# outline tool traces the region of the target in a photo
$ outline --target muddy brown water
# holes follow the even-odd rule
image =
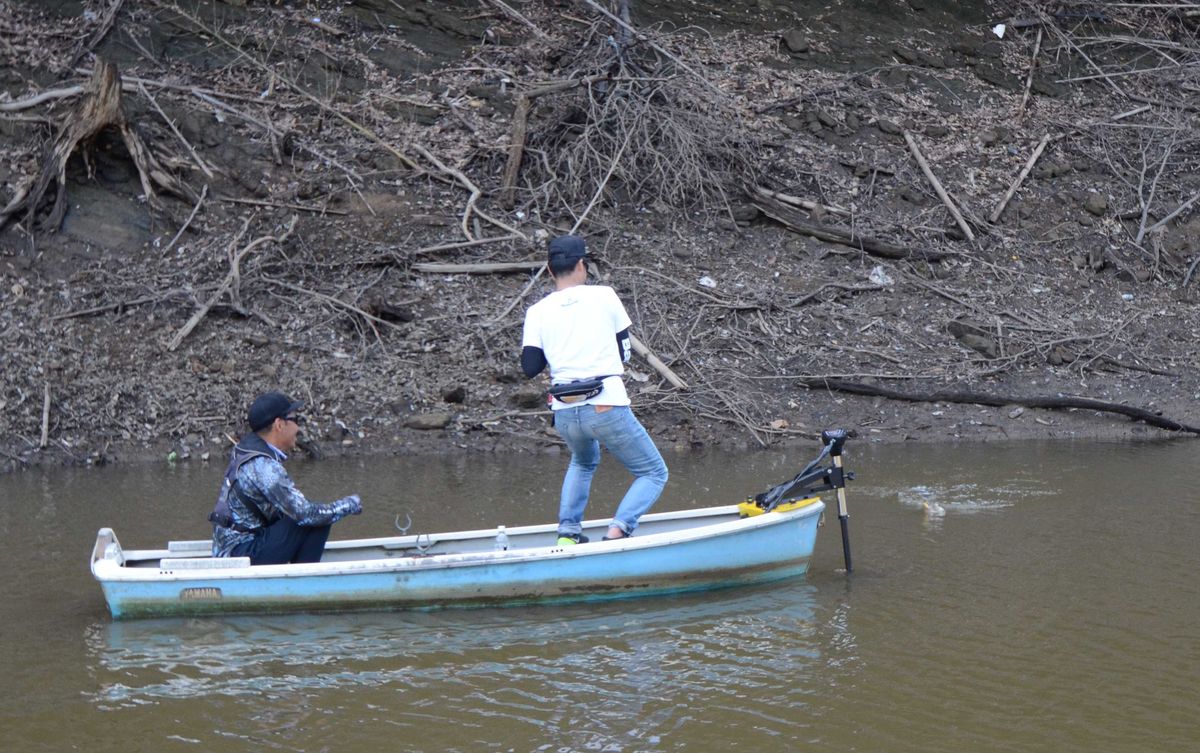
[[[111,525],[128,548],[158,545],[166,539],[200,537],[220,471],[216,464],[131,466],[0,476],[0,544],[6,576],[0,583],[2,747],[12,751],[443,751],[632,751],[706,750],[1129,752],[1194,750],[1200,735],[1199,561],[1200,444],[1181,442],[851,447],[847,465],[858,474],[849,497],[856,572],[844,576],[836,521],[821,530],[809,577],[746,589],[602,604],[436,612],[215,618],[112,622],[86,565],[97,528]],[[336,527],[336,537],[386,534],[397,513],[411,512],[416,530],[432,531],[550,520],[565,457],[551,454],[296,463],[293,473],[315,499],[357,489],[368,511]],[[758,453],[667,456],[673,477],[659,510],[729,502],[788,476],[807,458]],[[611,511],[621,478],[609,461],[599,477],[593,513]]]

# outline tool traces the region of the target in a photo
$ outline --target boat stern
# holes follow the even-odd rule
[[[124,552],[112,529],[106,527],[99,530],[90,560],[92,573],[95,575],[97,563],[103,561],[110,561],[119,566],[124,565]]]

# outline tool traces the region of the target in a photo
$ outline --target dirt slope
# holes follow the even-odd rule
[[[574,229],[588,236],[599,276],[626,300],[638,335],[686,389],[639,356],[628,378],[636,409],[664,447],[809,445],[820,428],[843,425],[869,441],[1168,436],[1173,433],[1112,412],[1022,407],[1024,400],[1082,397],[1140,409],[1192,427],[1199,424],[1194,271],[1200,232],[1190,201],[1198,194],[1194,18],[1149,8],[1096,17],[1082,4],[973,3],[635,3],[628,28],[587,2],[310,3],[302,10],[267,2],[28,3],[0,0],[0,222],[0,468],[152,457],[220,458],[255,392],[280,387],[310,402],[312,453],[502,451],[554,447],[540,383],[523,380],[517,362],[522,311],[548,288],[537,269],[547,237]],[[122,78],[120,111],[137,139],[101,122],[47,178],[45,196],[20,204],[92,97],[89,81],[103,60]],[[949,400],[970,391],[1000,405]],[[516,171],[507,171],[514,142],[524,146]]]

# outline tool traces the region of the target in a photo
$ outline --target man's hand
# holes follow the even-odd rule
[[[363,509],[360,497],[356,494],[351,494],[348,498],[352,503],[352,507],[349,514],[353,515],[357,515],[361,513]]]

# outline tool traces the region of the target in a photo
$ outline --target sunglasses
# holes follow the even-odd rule
[[[283,420],[292,422],[298,425],[302,425],[306,422],[304,416],[296,414],[289,414],[291,415],[282,416]]]

